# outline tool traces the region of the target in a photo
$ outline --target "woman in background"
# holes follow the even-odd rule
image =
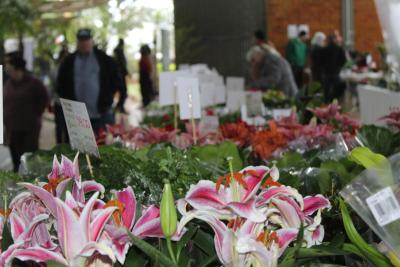
[[[15,173],[19,168],[21,156],[26,152],[35,152],[39,147],[39,136],[41,127],[42,115],[48,104],[49,100],[46,88],[41,81],[31,76],[25,69],[26,62],[21,56],[10,56],[6,61],[6,71],[10,78],[5,84],[4,95],[4,122],[7,140],[9,145],[13,162]]]
[[[139,68],[140,74],[139,72],[140,88],[141,90],[143,107],[146,107],[152,100],[155,94],[154,91],[153,83],[152,78],[153,67],[150,48],[148,45],[144,45],[140,48],[141,58],[139,62]]]

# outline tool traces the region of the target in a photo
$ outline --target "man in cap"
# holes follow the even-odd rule
[[[89,114],[94,132],[98,134],[99,130],[107,124],[114,124],[114,115],[112,108],[115,92],[123,89],[122,79],[115,61],[109,56],[102,51],[94,47],[91,30],[89,29],[80,29],[77,33],[77,50],[66,58],[60,66],[57,79],[58,88],[57,89],[60,97],[85,103]]]

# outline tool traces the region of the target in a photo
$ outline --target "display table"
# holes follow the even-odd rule
[[[388,114],[391,108],[400,107],[400,93],[396,92],[390,91],[386,89],[369,85],[358,85],[357,90],[358,90],[360,109],[360,117],[363,124],[371,124],[382,125],[385,123],[377,120],[381,117]]]

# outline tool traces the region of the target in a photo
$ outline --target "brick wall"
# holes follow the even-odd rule
[[[287,43],[287,26],[290,24],[307,24],[310,26],[311,36],[317,31],[321,31],[327,34],[331,33],[335,29],[341,31],[342,27],[342,0],[267,0],[267,21],[268,37],[277,47],[280,52],[283,53]],[[372,52],[375,59],[378,59],[378,54],[376,50],[376,44],[382,41],[381,31],[374,3],[374,0],[354,0],[354,16],[355,38],[355,49],[362,51],[367,51]]]
[[[379,43],[383,43],[383,39],[380,25],[379,20],[375,6],[374,0],[354,0],[354,9],[355,17],[354,15],[355,35],[355,47],[360,51],[368,51],[372,53],[374,59],[379,62],[379,54],[376,49],[376,47]]]

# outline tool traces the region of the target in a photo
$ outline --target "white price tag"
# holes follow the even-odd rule
[[[164,106],[178,104],[178,98],[176,86],[177,79],[178,77],[191,76],[190,72],[182,70],[181,71],[169,72],[164,72],[160,73],[159,83],[160,91],[160,95],[159,99],[160,103],[160,106]]]
[[[240,110],[242,105],[245,105],[246,101],[246,93],[243,91],[227,91],[227,106],[230,112],[236,112]]]
[[[217,132],[219,128],[219,120],[218,116],[203,116],[200,123],[200,129],[201,127],[204,132],[209,132],[214,133],[212,132]]]
[[[67,127],[68,133],[70,139],[71,147],[83,153],[90,154],[95,156],[100,158],[100,156],[90,120],[86,107],[84,103],[60,98],[60,100],[62,107]]]
[[[205,83],[200,83],[201,85],[201,106],[203,107],[207,107],[212,106],[216,104],[216,88],[214,84],[209,82]]]
[[[290,116],[290,115],[292,111],[292,109],[274,109],[272,110],[273,114],[273,118],[276,120],[278,120],[282,118],[282,117],[286,117]]]
[[[366,200],[367,204],[373,215],[376,220],[380,226],[384,226],[396,220],[400,219],[400,206],[391,188],[387,186],[386,188],[367,198]]]
[[[180,113],[180,120],[191,119],[196,119],[201,118],[201,110],[200,99],[199,86],[199,82],[197,78],[185,77],[178,77],[177,82],[178,94]]]
[[[230,91],[244,91],[245,87],[245,82],[244,78],[240,77],[227,77],[226,84],[227,90]]]

